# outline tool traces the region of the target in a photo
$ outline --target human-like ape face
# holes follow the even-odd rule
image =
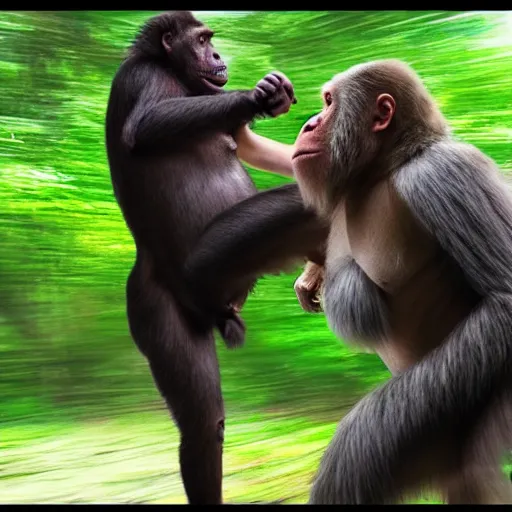
[[[305,203],[320,211],[324,211],[324,190],[328,170],[332,165],[332,159],[329,141],[330,141],[335,115],[335,110],[332,104],[333,98],[328,83],[322,90],[323,107],[321,112],[313,116],[304,124],[297,137],[295,144],[295,150],[292,159],[294,174],[296,178]]]
[[[322,214],[328,214],[332,201],[345,193],[346,189],[357,173],[361,173],[377,156],[383,140],[382,132],[388,128],[395,111],[395,101],[392,95],[363,81],[364,67],[357,66],[337,75],[322,87],[323,110],[304,124],[296,140],[293,161],[294,173],[306,203],[315,208]]]
[[[227,67],[212,43],[213,31],[195,19],[196,23],[188,26],[177,34],[170,32],[165,32],[162,37],[162,44],[168,56],[172,70],[177,73],[179,77],[194,93],[213,94],[221,92],[228,79]]]

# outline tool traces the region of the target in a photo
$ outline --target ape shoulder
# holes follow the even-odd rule
[[[402,167],[394,177],[394,183],[399,194],[405,201],[415,217],[437,240],[444,251],[456,262],[475,291],[484,296],[501,291],[505,293],[512,291],[512,269],[509,264],[512,259],[512,199],[507,188],[501,178],[497,165],[474,146],[449,140],[444,140],[433,145]]]
[[[113,80],[112,89],[122,96],[124,100],[133,103],[141,99],[155,97],[155,93],[163,89],[161,84],[169,81],[168,75],[161,67],[147,59],[139,57],[128,57],[119,68]]]
[[[130,149],[134,148],[137,127],[150,108],[155,106],[166,97],[166,91],[170,82],[169,78],[164,69],[149,60],[137,56],[133,56],[128,58],[123,62],[115,76],[112,84],[106,123],[112,122],[117,125],[121,137],[121,141],[124,146]]]

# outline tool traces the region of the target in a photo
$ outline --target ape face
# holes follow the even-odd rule
[[[293,170],[304,200],[307,205],[315,208],[321,213],[325,208],[325,195],[324,191],[329,170],[332,166],[332,159],[330,142],[336,117],[336,108],[329,83],[323,89],[322,94],[323,108],[321,112],[315,115],[306,122],[300,131],[295,143],[295,151],[292,157]]]
[[[194,95],[215,94],[221,92],[228,80],[227,67],[212,44],[213,31],[198,20],[189,11],[176,11],[163,13],[148,20],[137,36],[132,49],[147,57],[185,86],[188,92]]]
[[[323,107],[321,112],[310,119],[302,128],[295,143],[296,150],[293,159],[294,172],[305,202],[318,210],[322,214],[327,214],[351,186],[370,180],[377,176],[382,158],[387,158],[386,148],[393,139],[395,128],[394,117],[396,109],[395,98],[399,92],[394,83],[375,72],[374,64],[366,65],[356,65],[343,73],[337,75],[322,88]],[[392,66],[393,62],[385,65]]]
[[[190,89],[198,93],[209,94],[221,92],[228,80],[227,67],[214,47],[211,41],[214,34],[209,28],[198,22],[197,26],[191,25],[175,37],[170,31],[162,35],[162,44],[166,52],[173,71],[178,74],[178,78],[188,85]]]

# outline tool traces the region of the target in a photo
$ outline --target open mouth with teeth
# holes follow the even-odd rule
[[[204,81],[211,85],[215,87],[222,87],[228,82],[227,70],[226,66],[222,66],[206,71],[202,71],[201,75]]]

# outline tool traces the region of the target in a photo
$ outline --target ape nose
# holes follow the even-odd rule
[[[312,131],[316,128],[318,127],[321,122],[321,116],[322,115],[318,114],[313,117],[306,123],[304,127],[303,132],[307,132]]]
[[[217,52],[213,52],[213,58],[216,60],[220,60],[220,56]]]

